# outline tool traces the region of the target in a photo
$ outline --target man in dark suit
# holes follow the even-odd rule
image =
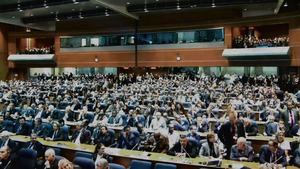
[[[87,131],[88,122],[87,121],[83,121],[81,124],[77,124],[76,126],[76,130],[73,134],[71,138],[71,141],[77,144],[89,144],[91,140],[91,133],[88,129]]]
[[[4,146],[0,148],[0,169],[15,169],[20,167],[17,167],[17,163],[16,159],[12,156],[11,151],[11,150],[8,146]]]
[[[140,138],[138,132],[135,132],[131,131],[131,127],[129,126],[125,126],[127,127],[124,127],[123,131],[120,136],[119,143],[118,147],[120,148],[129,149],[137,149],[138,147],[139,141],[140,143]]]
[[[147,141],[147,143],[145,147],[146,150],[148,151],[160,153],[167,153],[169,149],[169,142],[168,137],[164,136],[159,132],[156,131]]]
[[[258,125],[253,120],[246,118],[244,118],[244,123],[245,131],[248,137],[249,136],[256,136],[258,132]]]
[[[107,127],[105,126],[101,126],[100,132],[98,136],[95,141],[96,144],[102,143],[103,144],[107,147],[111,146],[114,142],[115,136],[110,133],[109,132]]]
[[[17,126],[16,127],[15,133],[18,135],[26,135],[26,136],[30,135],[31,131],[30,126],[26,123],[25,118],[26,117],[20,117],[18,121],[19,122]]]
[[[34,133],[32,133],[31,136],[31,141],[29,141],[25,143],[23,143],[25,144],[21,147],[31,149],[36,151],[37,153],[37,157],[43,157],[44,151],[43,145],[38,141],[35,139],[37,139],[37,135]]]
[[[239,137],[245,137],[245,133],[244,126],[242,122],[237,120],[236,113],[234,112],[229,112],[228,117],[229,115],[229,121],[223,124],[218,132],[218,136],[221,141],[226,149],[227,154],[226,154],[225,158],[228,159],[230,158],[230,153],[232,145],[234,145]]]
[[[57,160],[55,156],[55,152],[54,150],[50,148],[51,149],[46,150],[45,154],[45,158],[44,169],[58,169],[58,164],[59,160],[58,159]]]
[[[285,132],[288,134],[289,134],[291,129],[296,125],[299,119],[299,111],[295,109],[294,108],[294,104],[292,102],[288,102],[287,105],[287,109],[280,112],[280,119],[284,121],[285,127],[287,131]]]
[[[197,149],[196,145],[192,144],[188,139],[186,135],[180,135],[180,140],[176,143],[175,144],[167,153],[168,155],[179,156],[183,156],[191,158],[195,158],[198,154],[197,153]]]
[[[16,142],[15,142],[9,138],[9,135],[12,134],[6,131],[4,131],[0,133],[1,138],[0,141],[0,147],[8,146],[10,149],[13,154],[17,149],[17,145]]]
[[[263,148],[259,158],[260,164],[267,165],[274,165],[278,167],[279,168],[286,167],[287,165],[287,161],[286,156],[284,150],[282,150],[279,146],[277,141],[275,140],[270,140],[268,143],[268,147]],[[270,167],[273,168],[275,167]]]
[[[54,122],[53,125],[53,130],[51,134],[49,135],[52,137],[46,137],[45,139],[48,141],[62,141],[63,139],[63,135],[60,129],[60,127],[58,123],[56,122]]]

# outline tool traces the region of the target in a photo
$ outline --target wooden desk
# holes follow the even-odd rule
[[[205,166],[202,164],[208,161],[208,159],[202,157],[192,158],[183,158],[174,156],[170,156],[166,154],[145,152],[132,150],[128,150],[116,148],[110,148],[106,147],[105,152],[114,158],[113,162],[115,162],[124,165],[126,168],[130,166],[132,160],[135,159],[150,161],[153,163],[161,162],[162,163],[167,163],[176,164],[178,169],[189,169],[210,168],[216,168],[212,167]],[[61,141],[54,142],[52,141],[46,141],[40,138],[36,139],[41,142],[45,146],[59,148],[63,151],[61,155],[65,157],[71,161],[73,161],[74,155],[76,151],[81,151],[91,153],[93,153],[95,149],[95,145],[79,144],[79,145],[71,142]],[[259,163],[249,162],[242,162],[227,160],[223,160],[221,168],[228,168],[229,165],[234,166],[238,165],[239,166],[244,166],[249,168],[254,169],[259,167]],[[15,141],[22,142],[26,142],[31,139],[27,136],[15,135],[17,136],[11,136],[10,138]],[[288,169],[296,169],[296,167],[289,166]],[[263,139],[266,140],[268,139]]]

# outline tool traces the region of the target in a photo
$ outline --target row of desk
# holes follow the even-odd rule
[[[267,144],[270,139],[274,139],[274,137],[270,136],[265,136],[260,134],[257,136],[247,136],[246,139],[252,143],[252,148],[253,146],[254,150],[256,153],[259,152],[260,148],[263,144]],[[117,133],[120,133],[123,129],[123,127],[121,126],[108,126],[108,128],[113,130]],[[286,137],[285,139],[290,142],[296,141],[300,141],[300,137],[298,136],[294,136],[296,137]],[[206,138],[208,133],[209,132],[198,132],[198,133],[202,138]],[[150,129],[146,128],[144,128],[144,131],[147,133],[153,133],[154,131]],[[67,125],[72,126],[76,125],[76,122],[66,122]],[[174,131],[179,133],[177,134],[188,134],[188,131],[176,131]],[[261,122],[262,125],[265,122]],[[133,130],[136,130],[134,127]],[[165,132],[167,132],[166,130]]]
[[[209,159],[201,157],[193,158],[185,158],[173,156],[170,156],[166,154],[129,150],[114,148],[108,148],[108,146],[105,150],[106,153],[113,157],[113,162],[121,164],[125,166],[125,167],[129,167],[133,159],[136,159],[150,161],[154,163],[160,162],[163,163],[167,163],[176,164],[178,169],[189,169],[210,168],[216,168],[212,166],[207,166],[203,163],[207,163]],[[86,152],[90,153],[94,153],[95,149],[95,145],[80,144],[76,144],[71,142],[61,141],[52,142],[54,141],[48,141],[38,138],[38,139],[44,146],[51,147],[59,148],[62,150],[61,155],[67,158],[72,161],[74,157],[75,152],[78,151]],[[220,168],[228,168],[229,166],[241,168],[242,166],[247,167],[253,169],[259,168],[259,163],[249,162],[242,162],[227,160],[223,160]],[[25,142],[31,139],[27,136],[15,135],[17,136],[11,136],[11,139],[18,142]],[[289,165],[288,169],[295,169],[297,168]]]

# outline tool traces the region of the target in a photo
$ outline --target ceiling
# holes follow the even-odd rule
[[[128,17],[134,20],[139,20],[140,15],[150,15],[154,13],[160,13],[163,15],[174,12],[184,12],[190,10],[197,10],[213,8],[219,9],[226,8],[230,8],[244,12],[251,10],[255,12],[259,10],[264,11],[268,8],[271,12],[276,8],[278,1],[285,1],[281,5],[284,9],[283,4],[287,1],[281,0],[0,0],[0,22],[15,25],[41,30],[51,31],[55,31],[56,22],[62,22],[67,20],[88,19],[92,17],[99,17],[99,21],[103,17],[115,15],[123,15],[124,17]],[[290,4],[294,3],[298,0],[287,0]],[[289,5],[287,9],[298,5]]]

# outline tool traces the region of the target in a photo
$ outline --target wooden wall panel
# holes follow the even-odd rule
[[[224,58],[222,56],[223,48],[200,49],[199,48],[197,49],[178,49],[158,50],[144,51],[140,51],[138,54],[138,66],[141,67],[162,67],[183,66],[208,66],[212,65],[219,66],[228,66],[228,61]],[[178,61],[177,59],[178,55],[181,59]]]
[[[57,66],[60,67],[133,67],[134,65],[134,52],[90,52],[86,53],[57,53],[56,56]],[[98,58],[98,62],[95,61],[96,58]]]

